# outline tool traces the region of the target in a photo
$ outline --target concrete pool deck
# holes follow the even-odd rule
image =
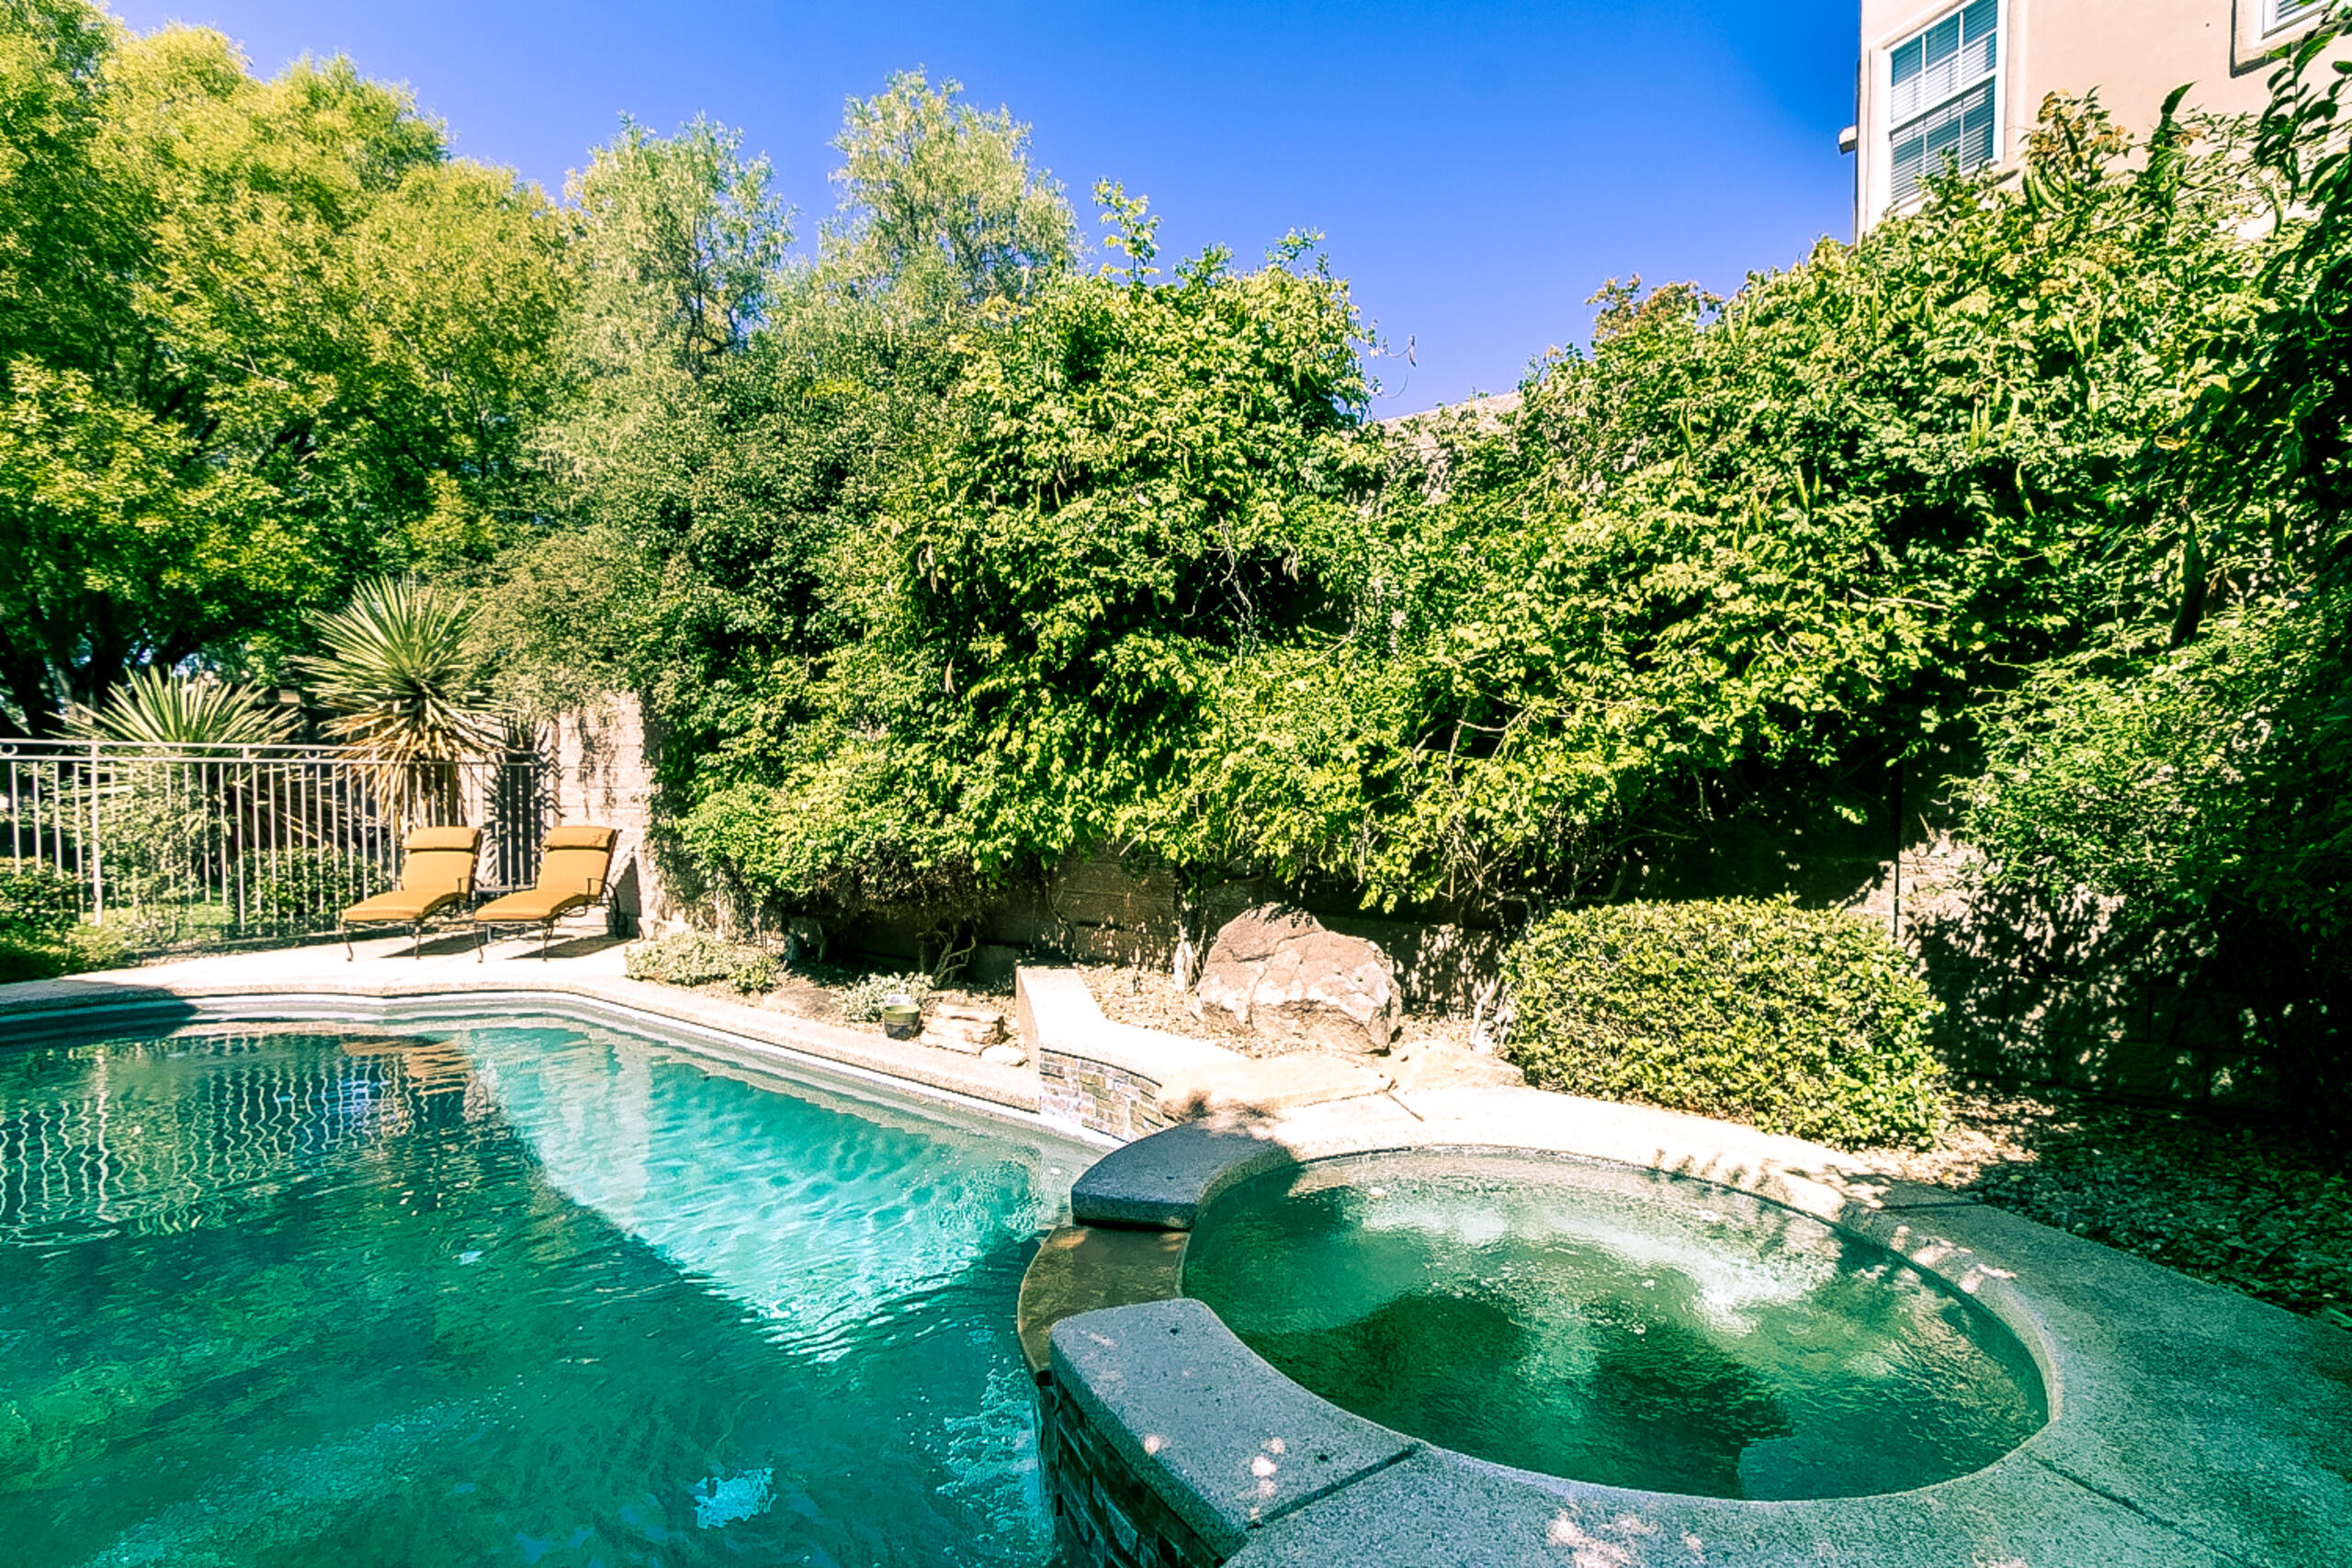
[[[2352,1562],[2352,1335],[1945,1192],[1886,1179],[1856,1156],[1729,1123],[1513,1088],[1402,1086],[1377,1064],[1333,1062],[1283,1075],[1213,1046],[1107,1023],[1075,974],[1024,969],[1018,1010],[1036,1067],[1015,1067],[626,977],[619,943],[498,944],[478,964],[469,936],[451,936],[408,959],[405,939],[369,940],[351,964],[337,944],[216,956],[0,988],[0,1044],[101,1028],[216,1018],[409,1016],[494,1009],[573,1010],[756,1066],[847,1073],[1125,1145],[1091,1168],[1072,1194],[1073,1223],[1045,1239],[1023,1287],[1019,1325],[1049,1432],[1086,1466],[1095,1538],[1081,1562],[1572,1568],[1752,1568],[1770,1564],[2062,1568],[2202,1563],[2290,1568]],[[1888,1496],[1768,1503],[1627,1492],[1489,1465],[1359,1420],[1277,1374],[1181,1289],[1192,1219],[1231,1183],[1263,1169],[1358,1153],[1445,1148],[1546,1151],[1695,1177],[1757,1194],[1874,1240],[1973,1296],[2019,1336],[2042,1371],[2052,1421],[2000,1462],[1949,1483]],[[1056,1476],[1063,1503],[1080,1477]]]

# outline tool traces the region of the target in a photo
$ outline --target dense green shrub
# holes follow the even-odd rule
[[[47,944],[59,942],[79,919],[78,883],[44,862],[18,859],[0,863],[0,941]]]
[[[1935,1005],[1907,956],[1879,927],[1844,912],[1803,909],[1780,899],[1605,905],[1558,914],[1534,926],[1506,955],[1506,981],[1511,1011],[1506,1055],[1544,1088],[1749,1122],[1761,1128],[1846,1146],[1926,1142],[1941,1124],[1943,1069],[1928,1043]]]
[[[120,939],[79,925],[79,887],[76,881],[45,863],[29,860],[0,861],[0,984],[45,978],[111,965],[121,957]]]
[[[5,984],[50,978],[64,973],[65,953],[63,947],[28,942],[19,937],[0,934],[0,984]]]
[[[689,987],[726,980],[746,994],[774,989],[777,973],[775,958],[757,947],[734,942],[700,931],[689,931],[630,945],[625,952],[625,971],[628,977]]]
[[[0,984],[36,980],[117,967],[125,961],[125,945],[119,933],[96,927],[79,926],[53,937],[42,938],[0,931]]]

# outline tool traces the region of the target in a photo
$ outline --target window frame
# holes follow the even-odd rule
[[[2326,0],[2263,0],[2261,37],[2267,39],[2318,19],[2326,11]]]
[[[1882,120],[1877,138],[1885,178],[1883,213],[1900,211],[1922,197],[1920,187],[1898,194],[1895,152],[1899,132],[1962,102],[1979,88],[1989,86],[1992,144],[1984,162],[1964,166],[1971,170],[2000,164],[2006,150],[2002,114],[2005,100],[2010,21],[2007,0],[1992,0],[1994,51],[1989,71],[1898,120],[1895,117],[1894,62],[1897,54],[1949,21],[1959,21],[1978,0],[1958,0],[1898,35],[1878,51],[1881,62],[1876,73]]]

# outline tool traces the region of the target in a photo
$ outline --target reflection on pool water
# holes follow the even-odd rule
[[[577,1023],[523,1020],[353,1032],[316,1024],[220,1026],[173,1035],[0,1051],[0,1536],[10,1568],[83,1563],[226,1564],[1041,1563],[1051,1548],[1035,1463],[1031,1397],[1012,1328],[1020,1271],[1092,1152],[1012,1127],[799,1088],[752,1087],[676,1048]]]
[[[1618,1167],[1535,1156],[1425,1155],[1359,1156],[1260,1177],[1216,1201],[1190,1243],[1183,1282],[1247,1343],[1306,1387],[1367,1418],[1482,1458],[1561,1476],[1655,1491],[1753,1498],[1847,1496],[1911,1488],[1981,1469],[2047,1421],[2042,1384],[2023,1346],[1984,1311],[1886,1251],[1807,1217],[1711,1184]]]

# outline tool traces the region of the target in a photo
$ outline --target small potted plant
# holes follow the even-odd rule
[[[911,996],[902,992],[885,997],[878,1014],[886,1036],[892,1039],[907,1040],[915,1038],[922,1032],[922,1021],[921,1007]]]

